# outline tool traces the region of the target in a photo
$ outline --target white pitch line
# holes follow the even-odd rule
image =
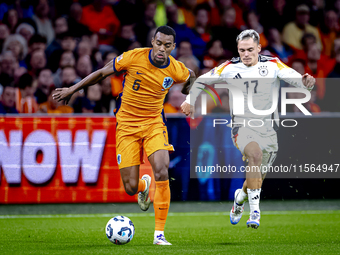
[[[45,218],[111,218],[118,215],[123,215],[127,217],[153,217],[155,213],[113,213],[111,214],[60,214],[52,215],[54,214],[42,215],[0,215],[0,219],[23,219],[28,218],[26,219]],[[340,210],[312,210],[308,211],[269,211],[261,212],[262,215],[306,215],[329,214],[340,214]],[[229,212],[186,212],[182,213],[170,213],[167,215],[171,217],[176,216],[224,216],[229,215]]]

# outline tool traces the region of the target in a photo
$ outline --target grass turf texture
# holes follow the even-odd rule
[[[157,246],[152,244],[153,239],[154,221],[153,215],[149,213],[123,214],[132,220],[136,228],[136,234],[130,243],[120,246],[112,244],[105,235],[105,226],[107,222],[113,215],[94,214],[88,215],[34,215],[0,216],[0,254],[149,254],[262,254],[340,254],[340,211],[279,211],[277,212],[263,212],[259,229],[247,229],[246,224],[249,213],[246,212],[239,224],[234,226],[230,224],[228,213],[171,213],[168,218],[166,226],[166,238],[174,245],[170,246]]]

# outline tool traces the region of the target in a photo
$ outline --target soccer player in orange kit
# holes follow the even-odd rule
[[[138,193],[138,203],[143,211],[148,210],[150,203],[148,196],[151,178],[148,174],[139,179],[139,165],[143,163],[143,146],[145,150],[152,167],[156,183],[156,189],[154,199],[155,221],[154,244],[163,245],[172,245],[164,238],[164,228],[170,204],[170,192],[168,175],[169,157],[169,152],[174,150],[173,146],[169,144],[167,130],[162,117],[164,98],[173,84],[180,83],[184,84],[182,92],[188,95],[190,80],[195,80],[195,74],[182,63],[175,60],[170,54],[175,47],[175,32],[171,27],[161,26],[156,31],[152,41],[152,48],[140,48],[125,52],[111,61],[102,68],[92,73],[76,84],[68,88],[58,88],[53,96],[54,100],[63,100],[67,102],[73,94],[86,86],[95,84],[111,74],[125,70],[126,74],[123,83],[123,89],[120,108],[116,112],[117,121],[116,136],[116,142],[117,160],[126,192],[131,196]]]

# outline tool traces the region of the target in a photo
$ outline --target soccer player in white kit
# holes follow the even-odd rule
[[[234,203],[230,213],[230,220],[232,224],[236,224],[240,221],[244,208],[245,201],[249,200],[250,210],[250,216],[247,222],[247,226],[257,229],[260,224],[260,211],[259,207],[261,187],[268,168],[274,161],[278,151],[277,132],[279,120],[277,108],[277,102],[280,86],[279,78],[296,87],[311,90],[315,84],[315,80],[311,75],[307,74],[301,75],[293,69],[285,65],[277,58],[260,55],[261,47],[259,34],[253,30],[245,30],[238,35],[236,40],[239,54],[240,56],[224,63],[198,78],[193,85],[188,96],[182,106],[182,111],[187,115],[193,114],[196,99],[205,85],[218,84],[223,82],[241,89],[244,97],[244,114],[234,114],[232,109],[233,93],[230,93],[230,111],[232,118],[232,130],[231,134],[234,145],[238,148],[243,155],[243,160],[248,159],[248,169],[252,170],[246,173],[246,179],[242,188],[236,190],[234,196]],[[270,110],[273,104],[273,98],[276,108],[273,114],[265,115],[256,115],[249,109],[248,102],[248,97],[253,99],[252,104],[256,110]]]

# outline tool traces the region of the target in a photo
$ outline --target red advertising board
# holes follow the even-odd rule
[[[116,159],[116,139],[115,135],[116,119],[112,117],[97,117],[93,116],[81,117],[21,117],[0,117],[0,204],[30,203],[71,203],[132,202],[137,201],[137,196],[130,196],[125,193]],[[145,164],[141,165],[140,176],[146,173],[152,175],[152,168],[145,156]],[[154,184],[150,189],[151,198],[154,193]]]

